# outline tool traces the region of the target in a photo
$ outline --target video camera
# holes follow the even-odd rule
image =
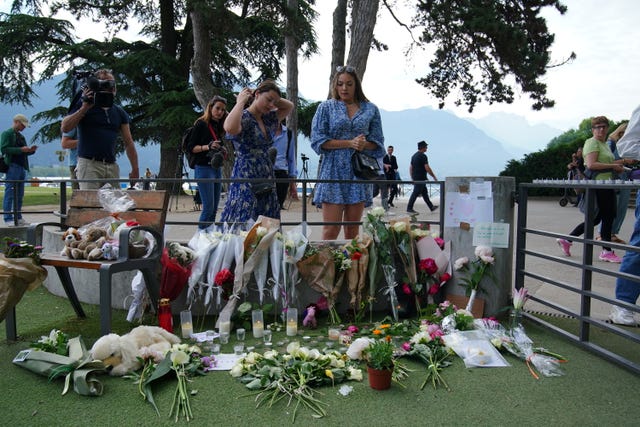
[[[90,102],[99,107],[108,108],[112,106],[114,102],[114,98],[115,80],[101,80],[96,77],[92,71],[75,71],[74,75],[77,81],[81,82],[79,94],[83,102]],[[89,97],[85,97],[82,93],[86,89],[93,91],[93,96]]]
[[[301,158],[303,162],[305,162],[309,160],[309,156],[308,158],[304,153],[301,153]]]

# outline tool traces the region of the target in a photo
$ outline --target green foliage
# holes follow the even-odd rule
[[[394,351],[394,347],[393,343],[385,338],[381,339],[378,339],[372,342],[365,350],[365,358],[369,367],[379,370],[393,369],[394,358],[393,355]]]
[[[546,21],[540,14],[543,7],[553,7],[563,15],[567,8],[556,0],[521,0],[509,2],[495,0],[481,1],[431,0],[418,3],[413,26],[421,28],[420,43],[435,44],[435,54],[429,65],[429,74],[416,80],[439,99],[441,109],[452,91],[459,91],[458,100],[454,103],[459,106],[463,101],[471,110],[483,100],[491,104],[497,102],[513,103],[516,86],[530,97],[536,110],[553,106],[555,102],[546,97],[547,86],[540,79],[545,75],[550,59],[549,50],[555,37],[548,32]]]

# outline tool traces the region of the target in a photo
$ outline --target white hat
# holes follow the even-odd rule
[[[30,126],[28,118],[24,115],[22,114],[18,114],[13,117],[14,122],[15,121],[18,121],[22,123],[25,127],[29,127]]]

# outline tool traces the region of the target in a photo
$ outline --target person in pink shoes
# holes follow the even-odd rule
[[[593,137],[586,140],[583,147],[583,154],[586,167],[585,171],[588,179],[597,180],[610,180],[613,176],[613,172],[620,173],[624,171],[624,166],[627,162],[631,163],[633,161],[624,158],[617,160],[606,142],[609,125],[609,120],[603,116],[598,116],[591,119]],[[595,189],[597,214],[594,219],[594,226],[602,222],[601,231],[602,242],[611,242],[612,226],[617,211],[615,189]],[[598,259],[605,262],[620,263],[621,260],[610,247],[603,246]],[[567,239],[557,239],[557,243],[565,256],[571,256],[570,249],[572,242]],[[568,235],[573,236],[579,236],[583,234],[585,229],[585,223],[581,222]]]

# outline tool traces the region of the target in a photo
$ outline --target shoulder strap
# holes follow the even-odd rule
[[[288,135],[287,144],[287,148],[286,155],[287,157],[290,149],[290,145],[292,137],[292,132],[288,127],[287,130],[287,137]]]

